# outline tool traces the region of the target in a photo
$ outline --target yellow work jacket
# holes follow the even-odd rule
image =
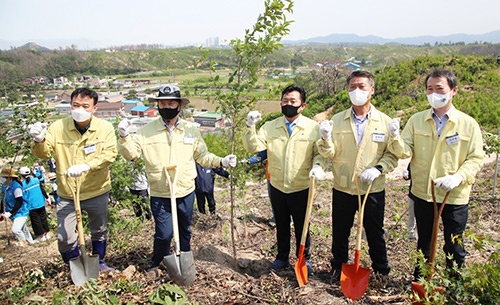
[[[83,173],[81,178],[80,200],[84,200],[98,196],[110,191],[111,185],[109,167],[115,159],[117,154],[116,141],[116,135],[112,124],[106,121],[96,117],[92,117],[90,125],[87,131],[82,136],[76,128],[72,117],[68,117],[56,121],[50,125],[45,136],[45,140],[32,145],[32,154],[41,159],[49,159],[53,154],[57,165],[56,170],[57,192],[59,196],[68,199],[73,199],[72,190],[68,184],[74,189],[76,179],[67,177],[66,172],[70,166],[78,164],[88,164],[90,167],[90,171]]]
[[[284,116],[265,123],[257,133],[254,126],[245,128],[243,135],[243,144],[246,150],[252,153],[256,153],[267,149],[268,170],[270,177],[270,182],[272,186],[284,193],[291,193],[303,190],[309,188],[309,173],[315,163],[323,166],[323,159],[319,154],[315,146],[315,142],[320,138],[318,123],[304,116],[300,115],[293,130],[291,136],[289,136],[286,128]]]
[[[317,146],[320,154],[326,158],[332,159],[333,187],[337,190],[353,195],[357,195],[356,181],[353,179],[358,179],[361,194],[365,194],[368,184],[360,182],[358,176],[366,169],[379,165],[383,167],[383,173],[374,181],[370,192],[379,192],[384,190],[385,184],[385,174],[392,171],[397,165],[398,160],[396,156],[388,151],[387,147],[389,139],[388,124],[390,117],[379,111],[372,105],[366,124],[363,136],[358,147],[355,133],[356,135],[356,129],[352,112],[352,107],[348,109],[336,114],[332,118],[333,123],[332,138],[328,141],[321,139],[317,141]]]
[[[457,173],[463,177],[463,183],[451,191],[447,203],[461,205],[468,203],[471,187],[475,180],[475,176],[481,168],[484,157],[482,135],[478,123],[470,116],[452,107],[448,112],[449,118],[442,130],[440,137],[438,137],[436,125],[430,109],[414,114],[408,121],[399,139],[390,143],[390,150],[401,158],[412,158],[410,164],[412,183],[411,191],[415,196],[428,202],[432,202],[430,182],[437,178]],[[445,193],[444,189],[436,188],[436,201],[441,202]]]
[[[193,124],[184,120],[180,119],[179,123],[172,132],[169,132],[163,123],[161,117],[139,129],[135,135],[130,135],[124,138],[118,139],[118,150],[123,157],[128,160],[134,160],[141,156],[145,162],[146,175],[150,184],[151,196],[166,198],[170,198],[170,193],[165,166],[176,165],[176,170],[177,178],[174,187],[176,197],[183,197],[194,191],[195,187],[196,169],[195,162],[208,167],[221,167],[221,158],[209,152],[198,128]]]

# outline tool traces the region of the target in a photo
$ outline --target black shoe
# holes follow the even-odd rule
[[[330,281],[331,284],[339,284],[340,282],[341,273],[341,269],[332,269],[331,273],[330,271],[331,276]]]

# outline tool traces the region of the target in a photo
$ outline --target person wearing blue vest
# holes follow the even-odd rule
[[[19,246],[23,247],[27,245],[27,243],[32,244],[33,240],[26,224],[27,218],[29,214],[29,207],[23,200],[22,182],[19,179],[12,167],[6,167],[1,170],[0,176],[6,179],[5,184],[5,188],[3,196],[3,199],[5,203],[5,209],[3,215],[6,218],[10,218],[13,222],[11,230],[19,241]]]
[[[50,240],[50,232],[45,205],[49,198],[44,188],[40,188],[40,182],[38,178],[32,176],[29,167],[20,167],[19,173],[22,179],[23,195],[23,200],[29,207],[29,214],[33,230],[36,237],[35,242]]]
[[[38,179],[40,183],[40,186],[42,189],[45,182],[45,170],[43,166],[43,162],[41,161],[39,162],[34,164],[33,171],[33,175]]]

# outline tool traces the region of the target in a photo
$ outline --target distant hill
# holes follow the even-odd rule
[[[450,43],[463,43],[467,44],[474,43],[500,43],[500,30],[488,33],[475,35],[467,34],[456,34],[445,36],[429,36],[407,37],[388,39],[373,35],[361,36],[354,34],[333,34],[326,36],[321,36],[310,38],[303,40],[285,40],[281,42],[286,45],[298,45],[302,44],[306,45],[323,44],[347,44],[351,45],[382,44],[422,45],[427,44],[433,45],[437,43],[449,44]]]
[[[338,45],[360,46],[367,45],[383,45],[388,44],[418,46],[422,45],[449,44],[455,44],[459,43],[468,44],[480,44],[487,43],[496,44],[500,43],[500,30],[487,33],[474,35],[470,34],[456,34],[445,36],[430,36],[402,37],[393,39],[389,39],[373,35],[361,36],[354,34],[333,34],[325,36],[319,36],[301,40],[283,40],[282,43],[289,46],[300,45],[319,45],[323,44]],[[103,47],[103,42],[86,39],[76,39],[72,40],[66,39],[39,40],[27,43],[19,47],[13,47],[25,42],[2,40],[0,37],[0,50],[19,49],[29,49],[39,47],[38,51],[54,50],[61,49],[98,50],[103,50],[109,48],[118,48],[123,46],[111,46]],[[135,49],[151,49],[151,46],[143,44],[137,44]],[[175,47],[179,46],[167,46],[159,44],[155,44],[154,49]],[[194,44],[190,46],[198,47],[200,44]],[[46,47],[40,47],[41,44]]]
[[[17,49],[21,49],[34,51],[41,52],[48,52],[52,51],[48,48],[44,47],[32,42],[30,42],[16,48]]]

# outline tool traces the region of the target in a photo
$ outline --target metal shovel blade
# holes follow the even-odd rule
[[[353,301],[357,300],[363,296],[367,289],[371,270],[367,268],[360,266],[359,262],[360,260],[360,250],[356,250],[355,255],[354,264],[342,264],[341,275],[340,279],[341,289],[345,297],[350,299]]]
[[[412,305],[423,305],[426,297],[427,293],[424,287],[421,283],[416,282],[412,282],[411,290],[412,300],[413,298],[417,299],[414,296],[416,295],[420,301],[412,301]],[[431,293],[431,295],[434,295],[435,293],[444,294],[444,288],[440,286],[437,286]]]
[[[80,251],[81,255],[77,257],[70,259],[69,263],[70,267],[70,272],[71,278],[73,282],[76,286],[81,286],[85,284],[89,279],[98,279],[99,273],[99,255],[87,255],[85,251],[84,247],[80,247]]]
[[[412,282],[411,285],[411,292],[412,296],[415,295],[417,295],[419,299],[420,300],[424,300],[426,292],[422,284],[417,282]],[[412,302],[412,305],[423,305],[423,302],[421,301],[416,301]]]
[[[304,286],[308,281],[308,272],[306,263],[305,254],[304,256],[305,245],[300,245],[299,251],[299,255],[296,263],[294,267],[295,272],[298,283],[300,287]]]
[[[177,284],[183,286],[190,286],[194,281],[196,273],[194,262],[194,257],[192,251],[183,252],[181,251],[179,256],[174,253],[164,257],[163,260],[163,264],[166,266],[167,272],[172,280]]]
[[[304,255],[307,236],[312,209],[313,201],[315,193],[315,188],[316,178],[313,174],[310,178],[310,184],[306,211],[301,237],[297,261],[294,267],[297,280],[300,287],[304,286],[308,281],[308,273],[305,255]]]

